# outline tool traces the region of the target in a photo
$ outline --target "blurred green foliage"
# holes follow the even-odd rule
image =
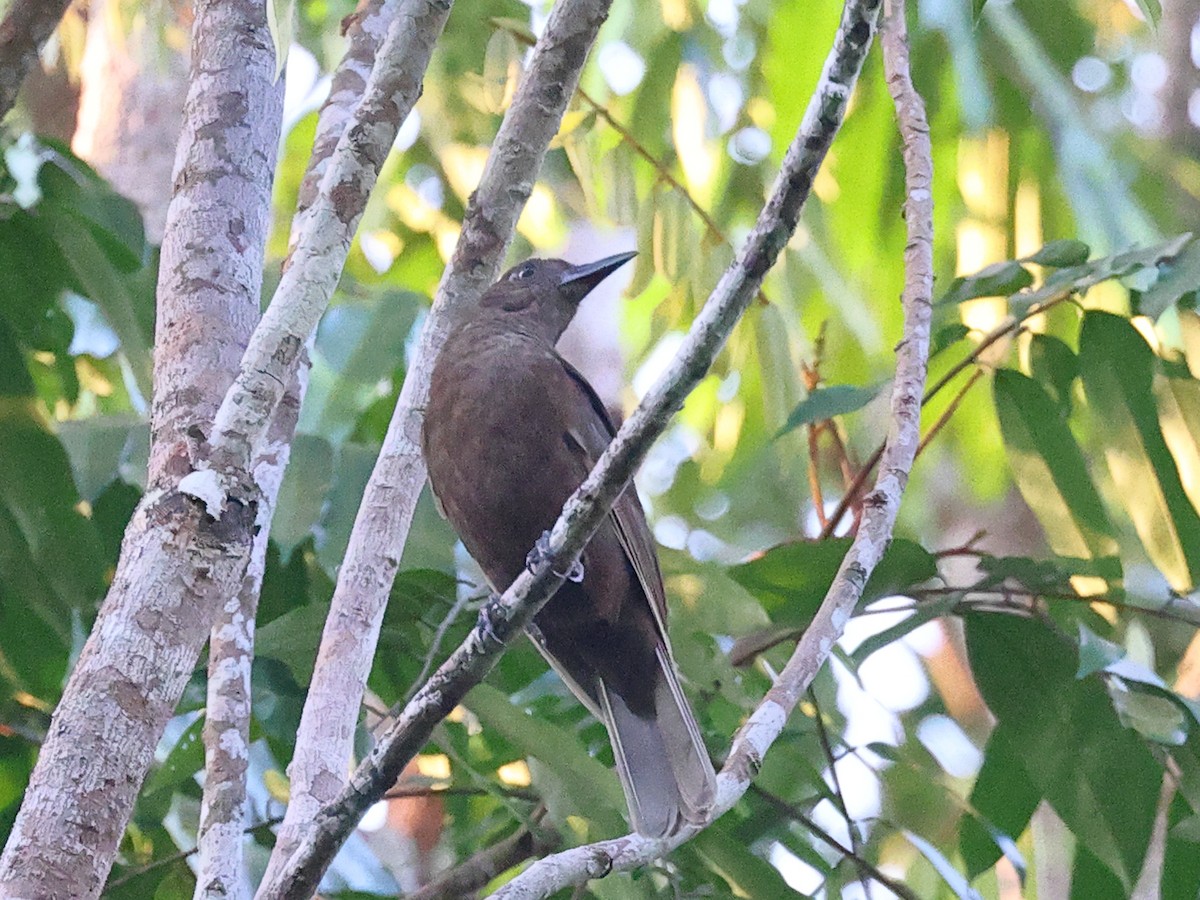
[[[1134,77],[1158,38],[1117,0],[1054,4],[929,0],[910,10],[915,80],[929,107],[935,167],[937,302],[923,446],[902,511],[900,530],[834,658],[769,755],[752,791],[721,821],[650,871],[598,881],[587,891],[598,898],[840,895],[873,864],[920,896],[999,896],[1001,878],[1022,876],[1030,895],[1066,872],[1074,897],[1126,896],[1141,870],[1164,769],[1179,772],[1165,854],[1163,896],[1196,896],[1200,806],[1200,732],[1185,663],[1200,617],[1195,594],[1200,567],[1200,244],[1185,232],[1200,208],[1200,170],[1185,146],[1159,136],[1162,103]],[[903,174],[893,112],[876,52],[794,236],[751,311],[643,470],[640,486],[662,550],[676,654],[714,760],[770,684],[833,577],[868,487],[837,503],[884,436],[903,273]],[[94,617],[144,482],[156,256],[135,209],[63,145],[4,134],[0,226],[0,834],[8,829],[66,674]],[[584,231],[641,251],[613,335],[628,385],[651,377],[718,279],[756,215],[821,69],[841,4],[617,0],[520,225],[511,257],[555,253]],[[430,298],[544,9],[508,0],[458,0],[427,75],[424,94],[372,197],[338,292],[315,337],[310,385],[279,501],[260,610],[254,685],[254,815],[267,825],[280,811],[286,766],[337,568]],[[440,863],[452,864],[522,827],[551,830],[567,845],[621,833],[624,811],[605,734],[524,644],[435,732],[415,782],[441,789]],[[402,701],[473,623],[481,591],[427,497],[419,506],[382,632],[358,746],[367,747],[377,710]],[[188,897],[198,803],[204,668],[199,668],[145,786],[107,896]],[[275,278],[317,119],[312,105],[294,110],[277,173],[269,282]],[[337,64],[350,0],[299,2],[292,58],[309,53],[323,73]],[[338,864],[327,897],[396,892],[378,864],[350,891],[349,863]],[[256,866],[271,844],[266,826],[248,838]]]

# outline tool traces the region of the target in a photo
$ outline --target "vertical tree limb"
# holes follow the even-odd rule
[[[246,778],[249,760],[251,704],[251,670],[253,659],[255,621],[265,567],[270,528],[279,489],[288,461],[307,376],[307,367],[302,365],[292,386],[278,406],[264,447],[252,474],[261,494],[247,571],[237,596],[227,598],[210,635],[208,678],[204,731],[205,777],[197,844],[199,856],[195,899],[234,900],[247,894],[246,874],[243,868],[243,849],[246,832]]]
[[[212,414],[236,371],[234,362],[256,319],[282,105],[282,85],[275,82],[272,46],[262,5],[209,2],[197,3],[193,65],[185,125],[178,152],[176,184],[160,266],[157,364],[150,488],[126,531],[118,571],[92,633],[66,687],[0,863],[0,897],[94,897],[100,892],[154,749],[192,671],[216,610],[226,597],[235,595],[245,573],[256,502],[252,492],[216,519],[176,487],[197,445],[193,427]],[[213,359],[214,340],[227,362]]]
[[[852,88],[871,42],[880,0],[849,0],[823,75],[771,195],[751,235],[701,311],[671,366],[626,422],[589,477],[567,503],[551,534],[547,559],[536,573],[523,572],[502,597],[489,603],[470,635],[419,691],[383,735],[334,802],[322,809],[286,868],[259,896],[287,899],[312,893],[323,871],[365,810],[387,790],[409,759],[425,744],[433,728],[493,666],[505,647],[557,589],[583,548],[631,477],[634,470],[689,393],[702,378],[794,230],[815,174],[842,120]],[[643,844],[643,863],[672,847],[672,842],[630,838]],[[399,405],[389,434],[405,429]],[[587,865],[585,858],[581,881],[598,873]],[[419,426],[419,414],[414,410],[410,422]]]
[[[795,706],[832,649],[890,539],[898,506],[919,441],[920,408],[928,355],[932,283],[932,163],[923,103],[912,85],[909,71],[903,0],[887,0],[882,41],[889,87],[895,102],[903,140],[906,175],[905,213],[909,236],[905,254],[904,336],[898,348],[897,372],[892,397],[892,419],[877,486],[866,498],[862,524],[818,613],[770,691],[737,734],[727,761],[718,777],[715,817],[728,810],[744,793]],[[663,842],[634,835],[569,850],[537,862],[494,895],[505,900],[546,897],[565,886],[640,866],[692,837],[695,828]],[[837,43],[825,70],[828,77],[839,44],[845,40],[844,27],[856,3],[849,0]],[[814,99],[805,120],[807,125],[817,104]]]
[[[218,410],[210,440],[212,455],[199,469],[207,470],[222,496],[236,489],[240,471],[248,467],[262,441],[271,416],[295,370],[301,349],[315,328],[339,280],[354,235],[380,171],[400,125],[420,95],[424,73],[451,6],[451,0],[402,0],[396,16],[391,22],[363,96],[326,165],[317,197],[301,218],[291,254],[276,292],[244,354],[238,376]]]
[[[0,24],[0,120],[10,111],[16,100],[21,84],[36,60],[43,45],[54,31],[69,5],[71,0],[14,0]]]
[[[383,613],[426,473],[420,450],[421,411],[425,404],[433,361],[455,315],[474,302],[496,276],[551,139],[555,135],[596,35],[607,14],[610,0],[558,0],[497,135],[480,184],[470,199],[455,252],[443,275],[433,307],[407,375],[381,452],[363,497],[339,575],[301,721],[289,774],[292,786],[289,807],[259,897],[276,896],[281,866],[292,854],[319,809],[336,799],[344,784],[359,707],[376,646]]]

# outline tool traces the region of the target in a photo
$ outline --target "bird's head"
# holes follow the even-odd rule
[[[581,300],[606,277],[635,256],[636,252],[631,251],[618,254],[590,263],[574,265],[559,259],[529,259],[511,268],[486,291],[481,301],[482,308],[522,329],[531,330],[555,343],[569,324]]]

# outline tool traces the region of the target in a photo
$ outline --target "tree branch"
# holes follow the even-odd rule
[[[854,82],[871,41],[879,0],[850,0],[818,90],[784,162],[783,170],[753,232],[703,309],[664,378],[649,393],[618,434],[586,481],[567,503],[551,534],[546,562],[537,573],[524,572],[500,599],[488,602],[471,634],[421,689],[364,760],[335,801],[322,809],[287,867],[291,872],[273,882],[262,895],[279,899],[311,892],[326,865],[366,809],[394,782],[402,768],[426,742],[433,728],[494,665],[506,643],[510,642],[563,582],[557,572],[569,571],[590,536],[611,507],[649,447],[706,372],[796,226],[803,201],[844,114]],[[414,445],[420,419],[414,408],[411,419],[402,418],[403,396],[388,438],[405,431]],[[670,846],[668,841],[649,841],[651,859]],[[494,277],[495,268],[476,279],[480,288]],[[446,277],[438,300],[446,303],[448,281]],[[418,455],[412,458],[423,478]],[[359,516],[371,507],[365,501]]]
[[[921,395],[925,377],[931,313],[932,267],[932,164],[923,107],[908,78],[902,0],[888,0],[885,64],[903,136],[906,171],[906,215],[909,237],[905,255],[904,336],[898,347],[897,373],[892,394],[892,420],[880,478],[867,500],[862,524],[819,611],[770,691],[739,731],[718,780],[714,819],[732,807],[747,789],[764,756],[833,647],[892,535],[898,505],[918,443]],[[688,840],[699,830],[693,827],[667,840],[651,840],[635,834],[570,850],[540,860],[492,896],[506,899],[545,897],[566,886],[641,866]],[[821,95],[833,80],[847,93],[862,58],[858,55],[848,73],[849,40],[857,34],[857,49],[865,53],[879,4],[848,0],[835,44],[801,130],[785,161],[785,174],[798,148],[810,148],[805,132],[817,121],[835,128],[841,116],[822,109]]]
[[[179,150],[179,174],[169,213],[159,272],[153,441],[148,491],[127,529],[116,576],[90,636],[66,686],[0,864],[0,897],[94,897],[102,887],[155,747],[194,668],[199,649],[222,602],[236,595],[246,570],[258,496],[253,486],[218,518],[178,487],[200,445],[193,427],[212,414],[234,375],[237,359],[257,318],[271,190],[282,108],[282,84],[276,82],[272,45],[262,5],[209,2],[197,3],[192,71]]]
[[[15,103],[21,84],[37,59],[43,45],[57,27],[71,0],[14,0],[0,25],[0,120],[9,112]]]
[[[522,208],[531,192],[547,148],[557,130],[594,39],[607,14],[610,0],[560,0],[553,10],[495,140],[480,185],[470,199],[454,255],[444,273],[414,357],[410,365],[381,452],[364,493],[340,571],[300,725],[290,775],[292,787],[289,809],[259,897],[282,896],[284,881],[314,886],[332,857],[308,857],[301,872],[295,859],[282,874],[279,866],[295,852],[304,831],[322,806],[335,800],[344,785],[358,707],[374,655],[383,614],[415,507],[426,477],[419,436],[433,362],[455,316],[474,303],[497,274]],[[348,835],[358,817],[346,823]]]
[[[531,816],[532,824],[522,824],[513,834],[493,845],[481,850],[414,892],[405,896],[404,900],[451,900],[471,896],[495,877],[527,859],[538,857],[557,848],[561,843],[560,835],[539,826],[546,810],[542,807]]]
[[[264,572],[270,529],[280,486],[287,464],[307,378],[307,366],[301,365],[292,386],[276,410],[266,443],[255,464],[254,479],[261,495],[247,572],[237,596],[227,598],[210,635],[208,677],[204,730],[205,776],[197,845],[198,857],[196,899],[226,900],[245,896],[246,877],[243,867],[243,838],[246,833],[246,778],[249,760],[251,704],[251,670],[253,659],[255,621]]]
[[[450,10],[451,0],[400,0],[396,16],[391,22],[362,98],[348,126],[341,135],[321,177],[319,195],[301,217],[295,245],[274,296],[241,361],[240,373],[218,409],[211,438],[212,456],[198,469],[211,468],[222,494],[229,495],[253,457],[295,368],[302,348],[316,326],[336,287],[353,237],[382,164],[393,143],[399,126],[421,93],[423,74]]]

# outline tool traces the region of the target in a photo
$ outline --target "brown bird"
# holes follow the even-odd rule
[[[624,253],[578,267],[556,259],[531,259],[509,270],[485,292],[478,306],[449,335],[433,371],[422,443],[433,491],[443,511],[495,590],[504,591],[536,555],[538,544],[616,433],[604,406],[583,376],[556,352],[555,345],[576,312],[579,302],[602,280],[636,254]],[[621,496],[582,554],[582,565],[539,612],[529,632],[536,645],[580,700],[607,726],[635,830],[659,838],[705,820],[714,798],[715,774],[676,674],[666,630],[666,600],[654,542],[632,485]]]

